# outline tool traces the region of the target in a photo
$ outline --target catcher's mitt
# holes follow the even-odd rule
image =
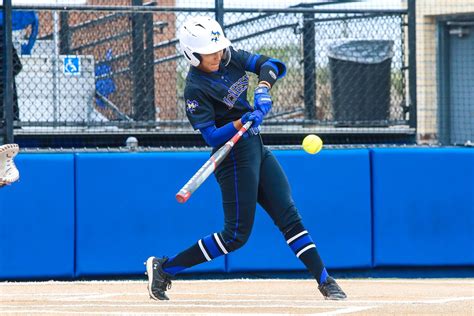
[[[0,186],[8,185],[18,180],[19,178],[19,172],[14,163],[13,158],[18,154],[19,150],[19,146],[16,144],[6,144],[0,146]]]

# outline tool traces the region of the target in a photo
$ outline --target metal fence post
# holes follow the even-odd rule
[[[144,101],[143,103],[144,91],[144,82],[143,77],[144,73],[144,38],[143,33],[144,29],[143,18],[143,13],[132,13],[132,59],[130,68],[132,71],[131,75],[132,77],[132,94],[133,92],[132,103],[133,111],[135,120],[139,121],[148,120],[147,110]],[[140,6],[143,4],[141,0],[132,0],[132,6]]]
[[[216,20],[224,29],[224,0],[215,0],[215,14]]]
[[[409,127],[417,129],[417,84],[416,80],[417,76],[416,55],[416,0],[408,0],[408,32],[409,58],[408,56],[409,64],[409,123]]]
[[[154,32],[153,17],[153,13],[145,13],[144,16],[145,39],[144,62],[144,91],[144,108],[146,108],[146,119],[154,121],[156,113],[155,102],[155,82],[154,59]]]
[[[1,74],[3,78],[2,82],[3,96],[3,101],[4,135],[4,143],[14,143],[13,126],[13,65],[13,60],[12,51],[13,47],[12,40],[12,9],[11,0],[3,0],[3,10],[4,24],[2,32],[3,32],[3,43],[1,43],[4,49],[3,52],[3,73]]]
[[[69,16],[68,12],[64,11],[63,11],[61,12],[60,13],[60,25],[59,36],[60,54],[63,55],[69,55],[70,53],[70,33],[69,24],[68,19],[69,21]]]
[[[315,108],[316,104],[315,100],[316,94],[316,68],[315,57],[316,53],[315,44],[315,30],[314,13],[303,13],[303,52],[304,74],[304,97],[305,115],[305,119],[311,120],[315,119]]]

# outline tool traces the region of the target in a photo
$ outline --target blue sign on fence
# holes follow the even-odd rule
[[[81,66],[80,57],[76,56],[67,56],[64,58],[63,65],[63,73],[67,75],[79,75],[81,72]]]

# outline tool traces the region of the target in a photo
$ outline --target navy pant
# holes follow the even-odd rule
[[[174,275],[182,270],[231,252],[243,246],[250,236],[254,220],[257,202],[263,207],[283,234],[289,246],[295,254],[306,266],[319,282],[323,282],[327,274],[312,238],[304,227],[291,195],[290,187],[287,178],[280,165],[272,153],[263,145],[260,135],[254,135],[240,140],[214,173],[221,188],[225,221],[223,230],[219,233],[213,233],[201,239],[194,245],[166,261],[163,266],[165,272]]]
[[[252,230],[257,202],[263,207],[273,220],[276,226],[284,233],[301,220],[297,210],[294,205],[288,180],[282,168],[270,150],[264,146],[260,134],[241,139],[234,147],[231,152],[216,170],[215,175],[221,189],[225,219],[224,228],[220,235],[228,252],[235,250],[243,246],[248,239]]]

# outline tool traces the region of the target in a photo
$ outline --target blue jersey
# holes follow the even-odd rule
[[[204,72],[195,67],[190,67],[186,82],[184,94],[187,117],[194,129],[201,129],[214,125],[219,128],[230,122],[240,119],[247,112],[252,111],[252,108],[247,100],[247,91],[249,80],[246,70],[256,73],[256,61],[263,56],[240,50],[236,51],[231,46],[231,59],[227,67],[222,60],[218,71],[210,73]]]

